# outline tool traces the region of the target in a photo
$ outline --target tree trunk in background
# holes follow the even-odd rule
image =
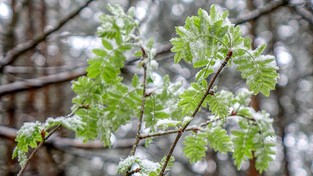
[[[49,86],[45,86],[43,89],[44,99],[44,107],[41,109],[43,110],[42,117],[43,119],[41,120],[45,120],[48,113],[49,115],[50,113],[50,95]],[[46,7],[45,0],[41,0],[40,3],[39,11],[40,13],[40,33],[44,33],[45,28],[47,24],[46,18],[47,20]],[[40,48],[41,54],[45,60],[44,67],[49,67],[49,63],[47,53],[47,43],[48,42],[44,41],[40,44]],[[43,76],[48,75],[48,74],[44,68],[43,75]]]
[[[66,107],[64,99],[59,98],[55,100],[54,107],[54,111],[55,115],[62,115],[66,114],[67,110],[66,112],[65,107]],[[63,44],[59,40],[55,42],[58,49],[58,53],[54,56],[55,58],[54,66],[56,66],[56,67],[64,65],[64,61],[63,61],[61,53],[63,53]],[[58,83],[60,84],[56,84],[54,87],[56,94],[57,97],[64,97],[65,93],[64,86],[66,84],[62,83]]]
[[[32,121],[37,120],[36,117],[38,116],[36,106],[35,107],[36,99],[36,90],[32,90],[32,89],[28,91],[27,92],[27,97],[24,104],[23,111],[32,119],[24,119],[23,117],[23,120],[28,121]],[[35,23],[36,20],[32,14],[34,11],[33,3],[32,1],[28,1],[27,5],[26,3],[27,9],[27,13],[25,21],[27,21],[28,22],[25,36],[26,36],[26,40],[31,40],[34,38],[35,30],[34,26],[36,22]],[[25,55],[25,60],[24,58],[25,63],[22,64],[27,66],[32,67],[33,65],[32,57],[34,53],[35,50],[33,49],[31,50],[29,50]],[[36,73],[31,73],[31,74],[27,76],[31,77],[35,77],[36,75]]]
[[[16,2],[15,0],[11,0],[12,20],[8,26],[8,27],[4,33],[3,38],[3,45],[2,47],[3,51],[1,51],[5,54],[16,45],[15,29],[18,19],[18,14],[16,10]],[[16,122],[15,113],[16,107],[15,94],[11,94],[6,97],[7,99],[1,101],[4,101],[7,120],[7,125],[11,127],[16,127]],[[6,147],[7,172],[5,173],[7,176],[11,176],[15,175],[14,171],[16,166],[16,161],[11,159],[13,150],[15,143],[14,141],[9,141],[8,139]],[[5,82],[9,83],[14,82],[14,78],[10,75],[5,75],[3,78],[7,80]],[[1,75],[1,82],[5,80],[2,79],[3,74],[4,73],[0,73]]]
[[[254,152],[253,154],[253,158],[249,160],[249,163],[248,176],[258,176],[259,174],[255,166],[256,162],[256,158],[254,156]],[[252,20],[251,22],[250,20],[251,27],[250,31],[249,31],[252,38],[252,42],[251,46],[253,50],[255,48],[254,43],[255,38],[256,34],[256,20]],[[255,111],[259,111],[260,109],[259,98],[257,96],[253,95],[251,99],[251,105]],[[254,3],[254,0],[248,0],[247,2],[247,6],[250,11],[251,11],[257,8],[256,7]]]

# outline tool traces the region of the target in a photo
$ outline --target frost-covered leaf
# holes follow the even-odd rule
[[[177,64],[182,58],[187,62],[192,63],[196,68],[205,67],[207,68],[201,70],[197,75],[197,81],[201,78],[207,78],[212,71],[211,71],[215,61],[223,59],[226,55],[231,45],[230,35],[225,35],[230,32],[231,32],[230,28],[234,28],[232,24],[229,23],[227,18],[224,13],[223,15],[218,14],[213,4],[210,10],[210,16],[206,11],[202,9],[198,9],[198,16],[194,16],[187,18],[184,26],[176,27],[176,32],[179,36],[170,40],[173,46],[174,47],[170,50],[175,53],[174,60]]]
[[[182,123],[181,121],[169,119],[163,119],[159,120],[156,124],[156,128],[157,127],[163,130],[169,128],[169,127],[178,128]]]
[[[162,85],[157,86],[151,93],[151,95],[146,99],[145,110],[145,114],[146,127],[150,127],[153,132],[156,128],[156,123],[160,120],[170,119],[173,121],[178,120],[179,122],[183,116],[181,115],[181,111],[180,107],[176,106],[179,99],[180,91],[176,91],[181,87],[181,84],[177,83],[171,83],[168,76],[164,76]]]
[[[223,89],[223,91],[216,93],[213,95],[208,95],[206,98],[206,102],[208,103],[210,111],[216,116],[219,117],[223,117],[223,118],[229,115],[229,114],[232,98],[233,100],[234,96],[231,92],[225,91]]]
[[[134,165],[137,165],[137,168],[139,168],[137,173],[139,173],[143,175],[144,176],[149,176],[149,174],[157,171],[157,170],[160,166],[160,164],[146,159],[142,159],[138,157],[134,156],[130,156],[125,159],[119,162],[118,167],[118,171],[119,173],[123,173],[127,172],[129,168],[130,168]]]
[[[256,122],[258,125],[259,131],[261,131],[262,132],[254,136],[254,141],[256,162],[256,169],[262,173],[264,171],[268,169],[270,162],[274,160],[273,159],[275,154],[275,145],[276,147],[275,140],[276,136],[273,127],[272,128],[273,119],[270,118],[268,113],[267,113],[263,111],[261,112],[255,112],[253,115],[256,120]]]
[[[42,135],[41,134],[42,130],[44,130],[41,123],[37,121],[35,122],[27,122],[21,127],[17,133],[16,139],[15,140],[17,143],[17,145],[14,150],[12,158],[18,157],[18,160],[21,166],[25,166],[24,165],[26,162],[27,157],[26,155],[30,146],[32,148],[38,147],[37,146],[38,143],[43,141],[44,140]]]
[[[182,111],[183,115],[191,115],[198,105],[203,97],[206,90],[206,88],[196,83],[192,83],[191,86],[180,95],[180,100],[178,104],[178,106],[182,108]],[[206,106],[205,102],[201,105]]]
[[[139,160],[139,157],[133,156],[129,156],[125,159],[120,161],[117,168],[119,173],[124,173],[135,163]]]
[[[262,92],[265,96],[269,96],[270,92],[270,90],[274,90],[277,82],[278,74],[277,72],[278,68],[275,61],[275,57],[271,55],[260,55],[263,50],[265,45],[263,45],[258,48],[252,52],[245,49],[242,51],[246,52],[244,55],[233,59],[235,64],[237,64],[237,70],[241,72],[242,77],[246,79],[247,84],[252,92],[255,94]]]
[[[242,162],[248,159],[252,158],[252,153],[253,151],[256,158],[256,167],[258,171],[262,172],[268,168],[271,161],[272,161],[275,154],[275,134],[274,130],[272,126],[273,120],[269,116],[269,114],[263,111],[261,112],[255,112],[252,108],[248,109],[247,107],[243,109],[250,111],[245,114],[250,115],[246,117],[242,115],[240,115],[244,117],[239,122],[239,129],[231,132],[234,137],[233,139],[235,151],[234,152],[233,157],[238,168],[240,168]]]
[[[254,144],[253,140],[254,136],[258,133],[258,130],[256,126],[248,124],[248,122],[244,121],[239,121],[240,129],[232,131],[233,138],[234,150],[233,154],[234,162],[238,169],[240,169],[242,162],[252,158],[252,152],[254,148]]]
[[[233,101],[235,102],[233,103],[237,103],[241,106],[248,106],[251,100],[251,98],[252,92],[245,88],[242,88],[238,90],[235,97]]]
[[[52,127],[54,126],[61,125],[66,128],[71,130],[75,132],[77,132],[81,130],[84,130],[84,125],[86,124],[82,121],[81,117],[77,116],[73,116],[71,117],[67,117],[49,118],[47,119],[44,125],[44,128],[47,130]]]
[[[227,133],[227,131],[219,126],[213,127],[210,124],[209,129],[207,132],[207,138],[211,148],[222,153],[225,153],[233,151],[233,145],[231,139],[231,138]]]
[[[206,133],[204,133],[198,132],[200,133],[193,134],[185,137],[184,143],[184,147],[183,152],[184,150],[184,155],[189,159],[191,163],[194,163],[201,160],[205,155],[205,153],[207,149],[207,139],[206,141],[207,136]]]

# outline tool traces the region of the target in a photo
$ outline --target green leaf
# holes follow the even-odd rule
[[[101,42],[102,40],[102,44],[106,49],[111,50],[113,49],[113,47],[111,43],[111,42],[104,38],[102,38]]]
[[[194,163],[201,160],[205,155],[205,153],[207,149],[206,144],[207,146],[207,142],[206,140],[207,136],[206,133],[197,133],[185,137],[184,143],[184,147],[183,152],[184,150],[184,155],[189,159],[191,163]]]
[[[142,52],[143,51],[139,50],[134,54],[136,57],[142,57]]]
[[[95,78],[101,73],[101,69],[103,62],[101,59],[89,59],[88,62],[89,66],[86,70],[87,72],[87,76],[90,78]]]
[[[252,152],[254,148],[254,144],[253,140],[254,136],[258,133],[258,130],[256,126],[250,125],[244,120],[243,120],[239,122],[240,128],[240,129],[232,131],[233,138],[234,150],[233,154],[234,162],[238,169],[240,169],[242,162],[252,158]]]
[[[209,65],[209,60],[205,59],[201,59],[197,61],[193,64],[194,68],[198,68],[202,67],[207,66],[208,63]]]
[[[86,124],[82,121],[81,117],[77,116],[72,116],[74,117],[67,117],[49,118],[47,119],[44,125],[44,129],[47,130],[52,127],[59,125],[61,125],[66,128],[71,130],[77,133],[78,132],[84,130],[84,125]]]
[[[244,106],[248,106],[251,100],[251,98],[252,92],[245,88],[242,88],[238,90],[236,95],[234,99],[233,100],[234,102],[232,103],[239,103],[239,105]]]
[[[157,121],[159,122],[156,123],[156,127],[160,128],[160,129],[164,130],[170,127],[176,128],[180,128],[178,127],[183,123],[180,121],[169,119],[165,118],[167,119],[161,120],[163,119]]]
[[[146,159],[142,159],[138,157],[134,156],[128,156],[127,158],[119,162],[118,167],[118,171],[119,173],[123,173],[127,172],[129,168],[131,168],[132,165],[136,164],[139,166],[140,170],[141,171],[137,172],[143,175],[149,175],[151,172],[151,174],[157,171],[158,168],[159,170],[160,164],[158,163],[156,163]]]
[[[273,156],[274,158],[275,152],[274,147],[276,146],[275,142],[272,138],[271,140],[271,136],[265,136],[261,134],[258,134],[254,137],[255,141],[255,154],[254,152],[256,159],[256,169],[261,173],[266,170],[267,170],[271,161],[273,161]]]
[[[182,108],[182,114],[185,115],[191,115],[195,110],[200,102],[205,93],[206,89],[200,85],[196,83],[192,83],[191,86],[180,95],[180,100],[178,104],[179,107]],[[201,104],[205,107],[206,105],[205,103]]]
[[[247,80],[247,84],[252,92],[255,94],[262,92],[265,96],[269,96],[270,92],[270,90],[274,90],[277,82],[278,74],[277,72],[278,68],[275,63],[275,57],[270,55],[256,55],[262,50],[261,46],[254,54],[255,55],[251,54],[253,53],[247,54],[243,57],[239,57],[234,59],[234,63],[238,65],[237,70],[241,72],[242,77],[246,79]]]
[[[92,52],[96,55],[102,57],[103,57],[107,56],[107,52],[105,50],[101,49],[93,49]]]
[[[275,132],[272,125],[274,120],[270,118],[269,114],[264,111],[261,112],[254,112],[253,116],[256,120],[257,126],[259,129],[260,133],[254,136],[254,143],[256,162],[256,169],[260,172],[262,173],[263,171],[267,170],[269,166],[271,161],[273,161],[273,158],[275,154],[275,143],[276,137]]]
[[[152,49],[154,44],[154,39],[152,38],[151,37],[147,43],[147,45],[146,45],[148,49]]]
[[[41,134],[42,130],[44,130],[41,123],[37,121],[35,122],[28,122],[24,123],[17,133],[17,135],[15,141],[17,142],[17,146],[15,148],[13,152],[12,158],[18,157],[18,160],[22,168],[25,164],[26,164],[28,148],[31,147],[31,148],[35,148],[37,147],[37,143],[41,142],[44,140],[42,135]]]
[[[211,148],[212,148],[216,151],[218,151],[222,153],[225,153],[233,151],[233,145],[231,139],[229,135],[227,135],[227,131],[219,126],[214,127],[210,126],[209,125],[209,129],[207,132],[207,138]]]
[[[171,83],[168,76],[164,76],[163,79],[163,85],[160,87],[156,87],[158,88],[154,91],[150,93],[152,94],[146,99],[145,110],[145,114],[146,127],[151,127],[152,131],[156,129],[156,125],[159,120],[167,119],[171,121],[180,120],[185,116],[182,116],[180,107],[177,107],[177,101],[178,103],[180,93],[176,91],[180,88],[181,88],[181,84],[176,83]]]
[[[206,67],[202,69],[198,72],[197,72],[196,76],[196,80],[198,81],[206,79],[209,75],[213,73],[215,71],[211,68],[208,68]]]
[[[211,4],[210,12],[210,16],[213,21],[215,21],[215,20],[217,17],[217,13],[214,3],[212,6]]]
[[[132,81],[132,86],[134,87],[138,87],[140,85],[139,78],[137,74],[134,74]]]
[[[99,117],[99,112],[97,108],[91,107],[88,109],[78,109],[75,114],[80,117],[84,125],[82,130],[78,130],[76,134],[78,136],[82,138],[84,142],[87,142],[88,140],[92,140],[97,138],[98,134],[97,125],[100,115]]]
[[[169,41],[174,45],[171,50],[172,52],[176,52],[174,59],[175,63],[177,63],[183,58],[187,61],[191,61],[193,56],[192,56],[189,44],[190,43],[180,38],[174,38]]]
[[[206,98],[206,102],[208,103],[209,107],[209,109],[215,116],[224,118],[225,117],[229,115],[230,108],[231,106],[231,102],[234,97],[234,96],[231,92],[225,91],[223,89],[223,91],[216,93],[213,95],[208,95]]]
[[[139,160],[139,158],[135,156],[129,156],[125,159],[120,161],[117,168],[118,169],[118,173],[124,173],[135,163]]]

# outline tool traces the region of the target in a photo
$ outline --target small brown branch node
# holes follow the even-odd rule
[[[137,168],[131,171],[127,171],[127,174],[130,175],[137,173],[141,171],[141,168]]]

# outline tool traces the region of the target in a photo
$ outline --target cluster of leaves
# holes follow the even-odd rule
[[[162,159],[159,163],[153,162],[149,160],[140,158],[141,157],[134,156],[130,156],[125,159],[121,161],[120,162],[118,165],[118,169],[119,173],[126,173],[130,172],[128,171],[130,167],[134,167],[133,168],[132,170],[138,172],[143,175],[150,176],[157,176],[161,169],[162,164],[163,165],[165,158]],[[169,169],[173,166],[174,162],[174,157],[171,157],[170,161],[167,168]]]
[[[216,9],[213,4],[210,11],[210,16],[204,9],[199,9],[198,16],[187,17],[185,26],[176,27],[176,31],[179,37],[174,38],[170,41],[173,45],[172,51],[175,52],[174,60],[177,64],[182,59],[189,63],[193,64],[193,68],[200,68],[200,71],[196,75],[196,80],[199,81],[205,79],[214,72],[213,67],[217,62],[222,62],[230,50],[232,53],[232,58],[230,63],[233,62],[237,65],[237,70],[242,73],[242,77],[247,80],[247,84],[252,92],[257,95],[261,91],[264,95],[269,96],[270,90],[274,90],[278,75],[276,71],[278,68],[275,63],[274,56],[266,55],[261,55],[265,48],[265,44],[260,46],[254,50],[251,49],[251,42],[249,38],[242,37],[242,36],[239,26],[234,26],[227,17],[228,13],[226,10],[221,16],[216,11]]]
[[[199,161],[204,157],[207,150],[207,146],[209,146],[216,151],[223,153],[232,152],[235,163],[239,169],[242,163],[243,162],[253,157],[253,152],[255,153],[256,161],[256,168],[261,172],[267,169],[269,162],[273,160],[275,148],[275,134],[271,125],[272,121],[267,113],[263,112],[255,112],[251,107],[247,107],[252,94],[246,89],[240,89],[235,97],[231,92],[223,93],[226,94],[231,105],[226,115],[227,119],[236,121],[238,125],[234,127],[228,132],[222,128],[223,122],[222,120],[217,123],[212,123],[196,131],[197,132],[185,137],[184,144],[184,155],[189,158],[192,163]],[[216,115],[211,118],[216,119]],[[223,100],[223,97],[217,98]],[[217,116],[223,119],[223,116]]]
[[[273,56],[262,55],[265,44],[252,51],[250,39],[242,37],[239,27],[235,27],[227,18],[228,12],[219,15],[213,4],[209,15],[205,10],[199,9],[198,15],[187,18],[185,26],[176,27],[177,37],[172,39],[174,58],[176,64],[183,59],[200,70],[195,76],[195,81],[186,89],[178,83],[172,83],[168,76],[164,76],[159,84],[153,76],[157,63],[153,58],[155,54],[153,47],[153,40],[144,43],[140,37],[137,21],[133,17],[133,10],[131,9],[126,13],[117,5],[109,5],[108,9],[113,15],[102,15],[98,34],[101,39],[103,47],[93,50],[95,57],[88,60],[87,76],[83,76],[73,83],[72,89],[77,95],[73,100],[73,109],[75,116],[70,118],[50,119],[43,123],[27,123],[20,129],[16,140],[18,144],[12,157],[18,156],[21,165],[25,164],[28,147],[36,147],[38,142],[45,141],[41,131],[46,131],[53,126],[61,125],[73,131],[85,141],[99,138],[106,147],[111,145],[110,136],[123,125],[131,122],[132,118],[143,116],[142,127],[153,133],[163,132],[169,129],[179,129],[188,125],[195,116],[199,109],[209,111],[212,115],[208,120],[208,125],[200,126],[196,131],[185,137],[183,152],[192,163],[197,162],[203,158],[208,147],[222,153],[233,152],[234,163],[240,168],[241,163],[255,155],[257,159],[256,166],[260,172],[266,170],[274,154],[274,144],[272,140],[275,136],[272,126],[272,121],[266,112],[256,112],[248,106],[251,94],[256,94],[260,92],[267,96],[275,86],[278,76]],[[246,89],[242,89],[235,95],[228,91],[220,90],[216,87],[207,94],[209,77],[214,71],[215,65],[219,64],[226,65],[225,57],[226,58],[232,56],[227,65],[236,64],[238,70],[246,80],[251,92]],[[157,163],[135,156],[130,156],[120,162],[118,169],[120,173],[133,171],[150,176],[158,175],[163,165],[168,162],[164,159]],[[121,70],[124,66],[126,57],[131,54],[142,58],[138,65],[144,69],[147,76],[140,77],[135,74],[130,85],[125,84],[121,75]],[[233,127],[228,131],[223,128],[227,125],[228,119],[236,120],[238,125]],[[174,162],[173,157],[169,163]],[[167,165],[168,170],[171,165]]]
[[[17,133],[17,136],[15,140],[17,142],[17,146],[15,148],[13,152],[13,158],[18,156],[18,160],[21,166],[24,166],[26,162],[28,149],[29,147],[33,148],[37,148],[38,143],[45,141],[46,136],[50,135],[49,134],[49,129],[56,126],[61,125],[75,132],[76,132],[80,131],[84,129],[84,123],[79,116],[74,116],[72,117],[64,117],[52,118],[48,118],[45,123],[41,123],[37,121],[35,122],[27,122],[21,127]]]

